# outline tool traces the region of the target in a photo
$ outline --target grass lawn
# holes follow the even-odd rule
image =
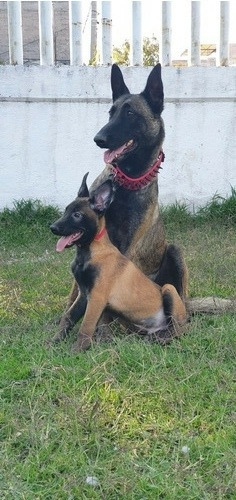
[[[111,344],[98,343],[88,352],[75,357],[70,354],[71,338],[55,348],[46,348],[45,340],[56,332],[55,318],[61,314],[71,285],[70,264],[74,253],[72,249],[58,255],[55,251],[55,239],[47,228],[57,215],[55,209],[30,202],[18,203],[14,211],[5,210],[0,215],[0,328],[1,332],[0,373],[1,404],[0,409],[0,499],[45,499],[138,499],[235,499],[235,429],[236,417],[235,394],[235,345],[236,317],[230,314],[218,316],[195,316],[190,323],[187,334],[165,348],[134,337],[117,334]],[[195,216],[189,215],[185,207],[175,206],[164,210],[163,215],[169,240],[180,244],[185,254],[190,273],[190,296],[216,295],[224,298],[235,295],[236,270],[235,261],[236,234],[235,229],[236,195],[233,191],[230,200],[216,200]],[[86,484],[90,475],[96,484]]]

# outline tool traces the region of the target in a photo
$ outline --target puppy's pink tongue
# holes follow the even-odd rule
[[[71,234],[70,236],[62,237],[58,240],[56,247],[56,251],[58,252],[62,252],[69,243],[70,245],[73,236]]]
[[[82,236],[83,232],[84,231],[80,231],[78,232],[68,236],[62,237],[58,240],[56,247],[56,251],[60,252],[64,250],[65,247],[70,245],[75,241],[76,241]]]

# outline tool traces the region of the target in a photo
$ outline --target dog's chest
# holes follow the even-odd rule
[[[89,251],[81,251],[81,253],[79,252],[72,264],[72,271],[75,278],[81,290],[82,291],[87,294],[91,291],[99,274],[99,270],[97,266],[92,264]]]
[[[107,211],[105,216],[106,220],[106,225],[110,239],[115,246],[119,249],[122,254],[125,254],[130,246],[135,233],[138,227],[140,226],[146,207],[143,207],[143,200],[138,198],[137,193],[128,192],[124,194],[114,201]]]

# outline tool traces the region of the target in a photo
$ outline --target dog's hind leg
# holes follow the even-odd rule
[[[187,317],[186,310],[185,306],[176,289],[173,285],[169,284],[165,284],[161,289],[163,300],[163,306],[165,315],[170,324],[178,324],[178,326],[182,326],[186,323]]]
[[[164,313],[166,318],[167,328],[157,332],[153,333],[153,339],[161,344],[165,345],[171,342],[174,337],[178,337],[184,333],[184,327],[187,321],[187,316],[186,309],[184,303],[180,297],[174,286],[170,284],[165,284],[161,289]]]
[[[87,304],[87,300],[86,296],[81,294],[74,302],[62,317],[59,326],[59,330],[57,334],[52,338],[51,343],[58,343],[65,339],[65,338],[69,332],[80,318],[84,315],[86,308]]]
[[[162,287],[164,285],[168,283],[174,286],[178,293],[181,298],[186,298],[187,294],[188,271],[181,252],[179,248],[176,245],[171,244],[167,245],[167,246],[161,262],[160,267],[154,281]]]

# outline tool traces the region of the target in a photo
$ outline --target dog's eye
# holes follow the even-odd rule
[[[75,212],[74,211],[73,216],[78,219],[79,218],[81,218],[81,213],[79,212]]]
[[[129,116],[133,116],[134,114],[133,110],[132,109],[128,109],[127,111],[127,115]]]

